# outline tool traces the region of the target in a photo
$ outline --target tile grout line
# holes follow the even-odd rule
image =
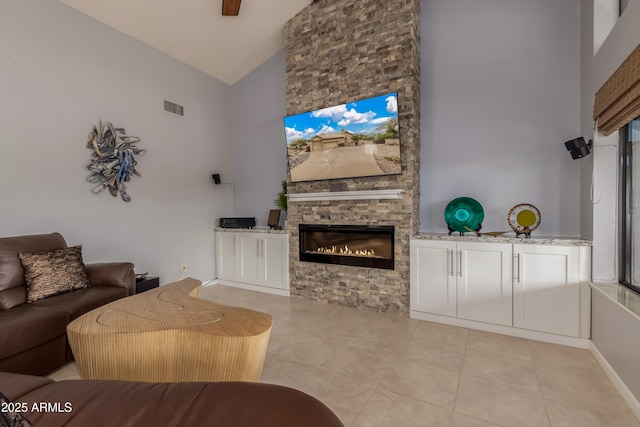
[[[550,427],[553,425],[551,421],[551,417],[550,417],[546,399],[542,391],[540,383],[540,378],[538,372],[533,355],[531,344],[531,340],[527,340],[527,345],[529,349],[531,356],[531,360],[534,370],[538,387],[538,393],[541,397],[545,412],[548,424]]]
[[[467,328],[467,332],[465,341],[463,357],[463,361],[462,365],[460,369],[460,373],[458,382],[458,386],[456,389],[456,396],[451,414],[450,425],[453,425],[453,420],[455,416],[456,412],[456,408],[458,405],[458,400],[462,383],[462,379],[464,370],[464,367],[466,363],[467,358],[467,354],[469,349],[468,345],[469,341],[469,331]],[[485,419],[481,421],[486,421]],[[467,414],[462,414],[465,415]]]

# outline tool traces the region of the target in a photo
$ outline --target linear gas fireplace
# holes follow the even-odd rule
[[[394,226],[338,225],[321,225],[299,224],[299,239],[300,245],[299,256],[301,261],[366,267],[386,269],[394,269]]]

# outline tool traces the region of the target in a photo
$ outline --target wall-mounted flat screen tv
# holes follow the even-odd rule
[[[400,142],[398,121],[397,92],[382,95],[285,117],[284,121],[288,158],[288,165],[292,182],[401,174]]]

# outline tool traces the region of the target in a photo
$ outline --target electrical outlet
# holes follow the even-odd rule
[[[187,265],[186,264],[182,264],[181,267],[181,271],[182,273],[186,273],[187,269]]]

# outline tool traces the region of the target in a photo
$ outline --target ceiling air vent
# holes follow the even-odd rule
[[[164,111],[177,115],[182,116],[184,116],[184,107],[175,103],[165,100],[164,103]]]

